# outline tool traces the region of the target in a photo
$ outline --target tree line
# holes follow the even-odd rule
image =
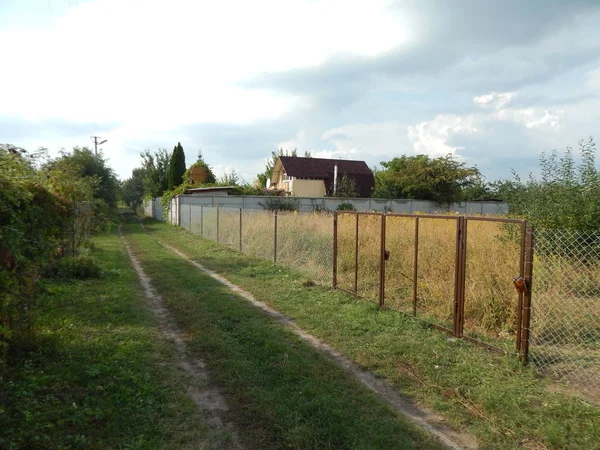
[[[371,197],[429,200],[441,205],[466,201],[502,201],[508,203],[512,215],[524,217],[542,226],[581,229],[600,229],[600,178],[595,159],[595,145],[593,137],[578,142],[577,149],[567,148],[562,157],[557,151],[540,154],[541,179],[531,175],[524,179],[514,172],[512,178],[493,181],[488,181],[476,166],[468,164],[451,155],[434,158],[427,155],[401,156],[380,163],[380,167],[373,169],[375,183]],[[131,178],[124,183],[124,199],[130,205],[135,207],[142,204],[142,199],[162,196],[167,205],[169,199],[191,187],[204,186],[234,186],[233,194],[258,195],[270,193],[266,188],[278,158],[282,156],[298,157],[297,148],[291,151],[280,149],[271,152],[264,169],[251,184],[241,180],[235,171],[217,180],[200,152],[195,163],[186,170],[184,151],[179,143],[170,156],[165,149],[152,153],[148,151],[142,153],[142,166],[134,170]],[[349,198],[356,196],[357,188],[355,180],[341,173],[335,196]],[[210,179],[201,185],[191,181],[188,172],[200,164],[210,175]],[[303,157],[312,157],[307,151]]]

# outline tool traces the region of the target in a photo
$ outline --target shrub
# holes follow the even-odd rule
[[[59,259],[54,266],[54,275],[56,278],[69,279],[82,279],[99,278],[102,274],[101,268],[92,257],[85,255],[78,255],[76,256],[67,256]]]
[[[352,202],[342,202],[337,208],[338,211],[356,211],[356,209]]]

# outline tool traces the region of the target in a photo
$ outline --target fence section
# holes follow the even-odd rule
[[[421,318],[462,338],[466,338],[509,353],[517,351],[544,373],[592,397],[600,399],[600,232],[583,232],[537,229],[536,233],[522,221],[482,217],[415,215],[343,212],[331,213],[270,212],[182,203],[177,213],[181,226],[238,251],[295,268],[315,282],[336,287],[384,306]]]
[[[600,400],[600,232],[590,231],[558,230],[547,230],[539,228],[535,232],[534,289],[534,300],[532,306],[530,352],[530,360],[544,372],[563,382]]]
[[[228,207],[215,207],[191,204],[181,204],[179,218],[181,226],[208,239],[249,255],[283,264],[298,270],[317,283],[331,285],[332,247],[332,226],[333,220],[331,215],[320,213],[274,212],[257,211]]]
[[[515,279],[525,282],[525,230],[524,221],[510,219],[441,215],[414,215],[344,212],[339,212],[335,214],[334,239],[334,282],[336,287],[425,320],[459,337],[477,342],[500,351],[520,351],[526,360],[528,335],[523,336],[525,290],[515,291]]]

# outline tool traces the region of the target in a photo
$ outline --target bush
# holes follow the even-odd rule
[[[356,211],[356,209],[352,202],[342,202],[337,208],[338,211]]]
[[[76,256],[67,256],[62,258],[57,261],[54,267],[54,277],[64,279],[82,279],[99,278],[102,274],[101,268],[92,257],[85,255],[78,255]]]

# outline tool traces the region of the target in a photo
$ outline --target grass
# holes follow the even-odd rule
[[[288,330],[214,280],[159,245],[136,224],[128,224],[124,230],[133,250],[156,289],[163,297],[172,315],[187,337],[190,351],[202,358],[215,382],[220,386],[230,408],[226,418],[237,425],[248,448],[265,449],[291,448],[380,449],[440,448],[437,443],[393,411],[359,382],[348,377],[344,371]]]
[[[103,269],[102,278],[89,280],[51,280],[45,282],[45,293],[40,300],[37,349],[19,364],[0,374],[0,449],[40,449],[111,448],[130,449],[197,448],[197,444],[204,441],[206,429],[193,404],[185,394],[182,374],[176,368],[171,347],[157,330],[154,318],[146,307],[134,272],[118,236],[113,232],[92,239],[96,249],[93,254]]]
[[[455,426],[467,430],[476,436],[484,448],[596,448],[600,439],[600,411],[593,405],[580,398],[553,391],[545,380],[512,357],[496,357],[484,350],[462,341],[450,341],[446,334],[438,332],[393,311],[380,310],[373,304],[321,286],[305,287],[307,279],[305,274],[234,252],[167,224],[146,220],[153,236],[182,250],[208,267],[224,275],[266,303],[295,320],[298,325],[326,342],[338,351],[391,382],[400,390],[436,410]]]
[[[531,358],[547,373],[567,384],[600,399],[600,267],[593,255],[585,265],[576,259],[543,254],[536,257],[534,265],[535,286],[532,323]],[[512,281],[520,270],[519,225],[477,221],[469,221],[468,226],[465,315],[464,333],[510,351],[514,349],[517,315],[517,294]],[[417,316],[452,329],[456,222],[454,214],[434,219],[420,217],[417,283],[418,289]],[[332,279],[332,241],[333,219],[331,214],[279,212],[278,217],[277,262],[298,270],[315,282],[330,287]],[[415,218],[391,217],[386,218],[386,248],[392,253],[386,265],[386,306],[412,314],[415,237]],[[381,215],[360,215],[359,220],[359,246],[357,291],[360,296],[375,301],[378,297]],[[243,211],[242,217],[242,249],[244,253],[272,261],[274,256],[274,218],[272,213]],[[348,290],[354,290],[356,215],[341,214],[338,220],[338,286]],[[219,208],[219,242],[233,249],[239,249],[240,233],[240,209]],[[206,238],[216,241],[216,209],[205,207],[203,231]],[[539,246],[572,246],[575,251],[578,243],[556,232],[538,243]],[[200,216],[196,213],[191,231],[200,233]]]

